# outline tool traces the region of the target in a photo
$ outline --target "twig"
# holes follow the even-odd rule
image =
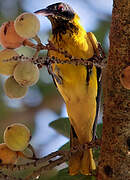
[[[66,64],[81,65],[85,65],[83,66],[90,65],[95,65],[97,67],[104,68],[106,63],[105,61],[103,62],[101,61],[100,63],[96,57],[95,57],[88,59],[79,59],[63,60],[59,59],[52,57],[53,58],[48,57],[44,57],[32,58],[26,57],[23,55],[20,56],[15,56],[9,59],[3,60],[4,62],[15,61],[30,61],[34,63],[35,64],[40,65],[40,68],[44,66],[48,66],[48,65],[56,63],[59,64]]]
[[[62,157],[58,159],[53,161],[54,160],[49,161],[49,164],[38,169],[34,171],[33,172],[31,175],[27,176],[24,180],[28,180],[33,179],[40,176],[42,174],[46,171],[50,170],[57,166],[58,166],[63,163],[67,161],[69,158],[69,156],[65,156],[63,157]]]
[[[29,148],[32,153],[32,157],[30,157],[34,160],[38,159],[36,156],[35,151],[32,145],[30,143],[28,146],[28,150]]]
[[[13,57],[8,59],[4,59],[3,62],[6,62],[4,63],[11,61],[22,61],[30,59],[28,58],[30,57],[26,57],[23,55],[19,55],[17,56],[13,56]]]

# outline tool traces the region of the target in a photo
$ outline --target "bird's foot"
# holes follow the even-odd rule
[[[72,154],[78,151],[81,152],[83,152],[83,145],[79,144],[75,144],[77,145],[73,145],[73,147],[71,147],[70,151]]]
[[[92,148],[97,147],[101,145],[101,139],[95,138],[96,139],[92,139],[91,142],[88,143],[83,146],[87,148]]]

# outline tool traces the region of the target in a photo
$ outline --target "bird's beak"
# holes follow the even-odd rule
[[[47,8],[43,9],[41,9],[34,12],[34,13],[44,15],[42,16],[46,16],[53,15],[52,11],[51,11]]]

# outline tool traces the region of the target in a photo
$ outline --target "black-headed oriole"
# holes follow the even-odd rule
[[[93,65],[84,65],[62,64],[58,64],[54,63],[56,64],[51,65],[53,78],[59,91],[62,96],[64,100],[66,105],[69,118],[71,125],[71,148],[83,144],[91,142],[93,138],[93,132],[95,129],[95,122],[97,118],[98,108],[98,102],[97,100],[99,88],[99,78],[101,70]],[[79,17],[69,5],[64,3],[57,3],[51,5],[44,9],[39,10],[35,12],[43,15],[48,17],[51,22],[52,26],[52,34],[50,40],[54,45],[56,47],[68,52],[72,57],[79,58],[87,59],[92,58],[97,51],[98,45],[97,41],[93,33],[87,33],[80,23]],[[77,152],[71,155],[69,162],[69,171],[70,175],[74,175],[80,172],[81,173],[86,175],[91,174],[92,170],[96,169],[96,168],[92,153],[92,149],[87,149],[83,151],[79,149]],[[56,52],[58,51],[49,50],[48,55],[59,59],[64,60],[68,59],[63,54]]]

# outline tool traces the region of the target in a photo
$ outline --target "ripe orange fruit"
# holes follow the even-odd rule
[[[1,143],[3,144],[0,144],[0,164],[15,164],[17,161],[18,157],[18,153],[15,151],[11,151],[13,150],[9,149],[5,143]]]
[[[3,23],[1,27],[0,28],[0,43],[4,48],[8,48],[12,49],[20,47],[25,39],[25,38],[20,37],[16,32],[14,27],[14,23],[13,21],[10,21]]]

